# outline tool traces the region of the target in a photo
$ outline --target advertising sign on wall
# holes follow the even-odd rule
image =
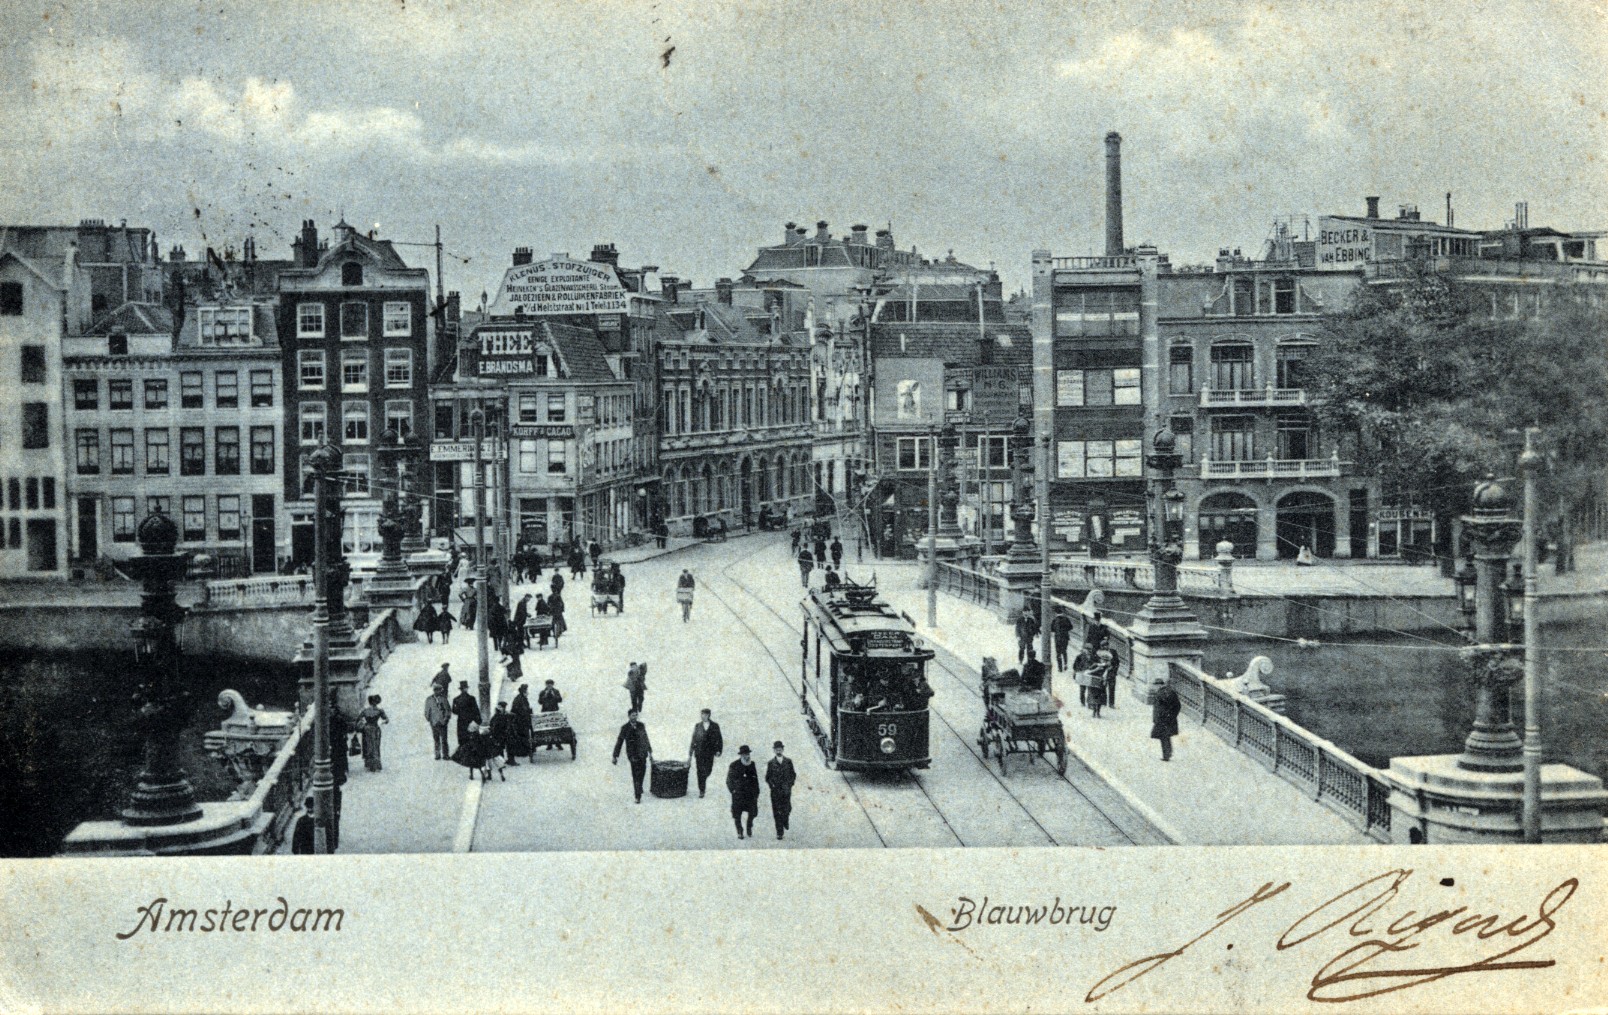
[[[1011,366],[976,366],[973,371],[972,406],[973,421],[1000,427],[1009,426],[1015,419],[1019,410],[1019,387],[1016,369]]]
[[[1315,265],[1319,270],[1349,270],[1357,268],[1373,257],[1374,250],[1373,228],[1365,222],[1320,216]]]
[[[488,312],[491,317],[513,316],[517,312],[529,316],[595,314],[622,314],[628,310],[628,296],[612,266],[577,260],[557,258],[511,267],[506,271]]]
[[[938,359],[891,358],[879,362],[877,378],[877,419],[879,423],[897,425],[923,424],[941,421],[943,412],[944,384],[944,364]]]
[[[476,331],[476,375],[481,377],[526,376],[534,373],[533,351],[540,345],[545,349],[545,342],[538,342],[533,329],[491,329],[483,328]]]

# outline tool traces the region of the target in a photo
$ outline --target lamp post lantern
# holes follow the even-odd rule
[[[1173,474],[1182,462],[1182,456],[1176,452],[1176,437],[1168,425],[1157,431],[1152,440],[1152,453],[1146,456],[1145,462],[1155,476],[1153,529],[1150,541],[1155,570],[1153,601],[1170,606],[1181,603],[1177,595],[1177,567],[1183,556],[1182,543],[1183,495],[1173,487]]]
[[[1011,440],[1011,468],[1013,491],[1013,504],[1011,515],[1014,524],[1012,541],[1006,553],[1010,559],[1031,564],[1037,556],[1031,528],[1035,515],[1032,496],[1027,484],[1026,471],[1031,446],[1030,439],[1031,424],[1024,413],[1018,416],[1012,427]]]

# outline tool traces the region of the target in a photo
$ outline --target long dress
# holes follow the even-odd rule
[[[514,757],[527,756],[532,753],[532,719],[533,713],[528,696],[523,693],[515,696],[509,710],[513,717],[511,732]]]
[[[382,736],[381,721],[388,721],[388,717],[383,709],[371,705],[364,708],[359,714],[358,720],[365,768],[369,771],[380,771],[382,767],[381,762],[381,744]]]

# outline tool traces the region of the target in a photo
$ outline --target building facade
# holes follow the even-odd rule
[[[0,518],[0,577],[61,577],[65,572],[68,546],[61,368],[61,351],[68,290],[63,283],[61,263],[38,263],[12,249],[0,252],[0,362],[4,362],[7,381],[0,389]]]

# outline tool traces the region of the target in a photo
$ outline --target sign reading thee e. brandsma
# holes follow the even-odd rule
[[[628,311],[627,295],[612,266],[564,258],[552,259],[512,267],[506,271],[488,312],[491,317],[512,316],[518,312],[528,316],[586,314],[618,314]]]

